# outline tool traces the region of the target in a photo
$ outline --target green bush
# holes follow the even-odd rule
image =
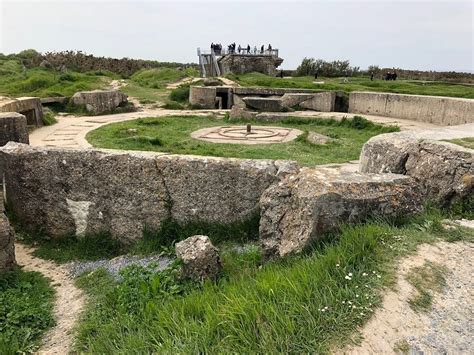
[[[170,99],[177,102],[187,102],[189,98],[190,86],[186,85],[184,87],[184,85],[172,90],[169,96]]]

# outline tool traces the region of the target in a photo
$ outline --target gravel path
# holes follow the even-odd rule
[[[156,264],[155,271],[160,271],[166,268],[171,263],[172,259],[166,256],[155,255],[141,258],[137,256],[124,255],[111,259],[104,259],[95,261],[77,262],[71,262],[65,265],[65,266],[68,271],[68,275],[72,278],[76,277],[87,271],[91,271],[99,268],[103,268],[110,272],[114,277],[119,278],[119,272],[124,268],[131,265],[137,265],[145,267],[151,264]]]
[[[383,305],[362,330],[363,340],[360,346],[343,352],[352,354],[382,354],[393,353],[396,346],[402,344],[408,345],[412,354],[472,354],[474,347],[474,258],[474,244],[462,242],[453,243],[441,242],[434,245],[422,245],[419,249],[417,254],[401,261],[399,271],[396,288],[385,295]],[[432,309],[427,313],[417,313],[410,308],[408,301],[413,295],[415,290],[405,279],[406,275],[414,268],[424,265],[426,261],[444,265],[448,271],[446,278],[447,284],[442,293],[435,293]]]

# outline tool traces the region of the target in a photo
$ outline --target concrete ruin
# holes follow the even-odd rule
[[[0,115],[0,147],[6,144],[10,141],[28,144],[29,142],[29,137],[26,117],[24,115],[14,112],[2,112]]]
[[[353,113],[374,115],[405,119],[426,122],[444,126],[451,125],[457,125],[474,122],[474,99],[468,99],[448,97],[417,95],[410,95],[386,93],[364,92],[352,92],[349,96],[349,112]]]
[[[69,100],[68,104],[86,108],[87,112],[93,115],[98,115],[112,113],[116,109],[127,104],[127,95],[119,91],[113,90],[96,90],[94,91],[84,91],[75,93]]]
[[[197,53],[198,54],[201,77],[216,77],[228,74],[242,74],[256,72],[272,76],[277,75],[277,68],[282,64],[283,59],[279,57],[279,49],[274,49],[262,51],[248,52],[246,50],[240,51],[229,51],[224,49],[218,50],[205,51],[198,48]]]
[[[384,134],[371,138],[363,147],[360,157],[360,171],[366,173],[392,173],[408,175],[416,180],[425,200],[429,200],[442,207],[447,207],[474,194],[474,150],[443,141],[447,140],[472,136],[474,131],[474,124],[467,124],[454,127],[416,132],[401,132]]]
[[[210,109],[218,108],[221,109],[230,109],[236,107],[251,111],[253,110],[267,112],[278,112],[291,110],[293,107],[298,106],[303,109],[313,110],[323,112],[332,112],[345,109],[341,105],[343,93],[333,92],[319,92],[308,89],[264,88],[248,87],[239,87],[221,86],[207,87],[191,86],[189,100],[190,104],[196,107]]]
[[[14,99],[6,97],[0,97],[0,112],[14,112],[19,113],[25,116],[27,120],[27,125],[30,126],[38,127],[43,125],[43,111],[41,101],[39,98],[33,97],[23,97]]]
[[[295,162],[263,160],[248,160],[224,158],[166,155],[155,153],[96,150],[67,150],[34,147],[11,142],[2,148],[0,155],[5,167],[6,197],[16,218],[27,232],[35,233],[40,230],[51,237],[63,237],[73,235],[97,234],[105,231],[125,243],[141,238],[143,229],[157,230],[163,221],[170,218],[180,223],[199,221],[214,223],[230,223],[252,218],[259,210],[259,199],[264,190],[287,173],[298,168]]]
[[[15,259],[15,251],[14,244],[15,236],[13,228],[11,227],[8,219],[5,214],[3,202],[3,190],[0,190],[0,272],[9,270],[13,268],[16,264]]]

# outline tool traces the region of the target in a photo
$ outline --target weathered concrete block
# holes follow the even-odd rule
[[[281,98],[282,102],[282,106],[289,108],[290,108],[314,97],[314,94],[302,93],[285,93]]]
[[[199,281],[209,278],[216,279],[220,270],[222,268],[218,250],[211,242],[208,236],[201,235],[197,235],[188,238],[176,244],[175,248],[177,257],[183,261],[183,265],[182,272],[183,276]]]
[[[13,99],[5,97],[0,97],[0,112],[16,112],[22,114],[26,117],[27,121],[27,125],[34,126],[43,126],[43,111],[40,99],[35,97],[24,97]]]
[[[367,114],[406,119],[425,122],[442,125],[456,125],[474,122],[474,100],[472,99],[433,96],[415,95],[409,95],[385,93],[361,92],[352,92],[349,96],[349,112],[354,113]]]
[[[448,130],[436,130],[420,132],[404,132],[384,134],[372,138],[364,145],[360,157],[360,171],[370,173],[390,173],[405,174],[414,178],[423,194],[425,199],[431,200],[442,207],[446,207],[457,201],[471,196],[474,191],[474,150],[438,140],[455,138]],[[461,135],[469,135],[469,130],[474,128],[474,125],[464,125],[459,130]]]
[[[340,223],[355,223],[364,219],[377,216],[385,217],[404,216],[421,211],[421,200],[417,192],[414,180],[407,176],[390,174],[367,174],[344,172],[339,169],[323,168],[312,169],[304,168],[299,173],[290,175],[265,191],[260,201],[261,205],[260,240],[266,257],[280,257],[301,251],[313,241],[325,233],[337,229]]]
[[[5,112],[7,113],[0,112],[0,146],[4,145],[11,141],[28,144],[29,142],[29,137],[27,125],[27,120],[25,116],[21,114],[14,112]]]
[[[278,97],[246,97],[242,99],[248,107],[263,112],[280,112],[283,110],[282,99]]]
[[[194,105],[204,109],[214,109],[216,104],[216,87],[202,87],[192,86],[190,89],[189,101],[191,105]]]
[[[15,266],[15,259],[14,236],[14,232],[12,228],[9,223],[8,219],[3,211],[3,201],[1,201],[2,205],[2,208],[0,208],[0,272],[4,271],[9,270]]]
[[[0,149],[0,160],[4,160],[7,198],[15,215],[27,231],[36,232],[40,229],[51,237],[91,234],[107,231],[114,237],[126,242],[141,238],[143,229],[157,230],[165,219],[171,218],[181,223],[196,221],[230,223],[250,218],[259,211],[259,200],[263,191],[282,176],[297,169],[296,163],[281,161],[228,159],[224,158],[166,155],[154,153],[95,150],[83,151],[33,147],[11,142]]]
[[[256,116],[258,112],[252,111],[247,110],[234,105],[231,110],[229,115],[229,119],[231,120],[248,119],[255,119]]]
[[[114,90],[110,90],[104,91],[97,90],[95,91],[88,91],[78,92],[73,95],[69,101],[70,104],[84,106],[89,113],[96,115],[108,113],[112,112],[115,109],[127,103],[127,95],[119,91]]]
[[[335,112],[336,92],[332,91],[327,91],[329,92],[325,92],[314,94],[311,98],[300,103],[300,107],[305,108],[311,110],[323,112]]]

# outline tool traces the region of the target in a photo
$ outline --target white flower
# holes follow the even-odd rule
[[[360,295],[356,294],[356,298],[360,297],[358,296]]]
[[[368,274],[364,272],[362,275],[363,276],[367,276]]]
[[[354,275],[351,273],[347,274],[351,277]]]
[[[377,278],[381,278],[381,276],[379,275],[377,275]]]
[[[341,264],[336,264],[336,267],[339,267],[340,265]]]
[[[345,304],[345,300],[344,301],[343,299],[342,304]]]
[[[345,279],[350,280],[351,280],[351,277],[347,275],[346,274]]]

